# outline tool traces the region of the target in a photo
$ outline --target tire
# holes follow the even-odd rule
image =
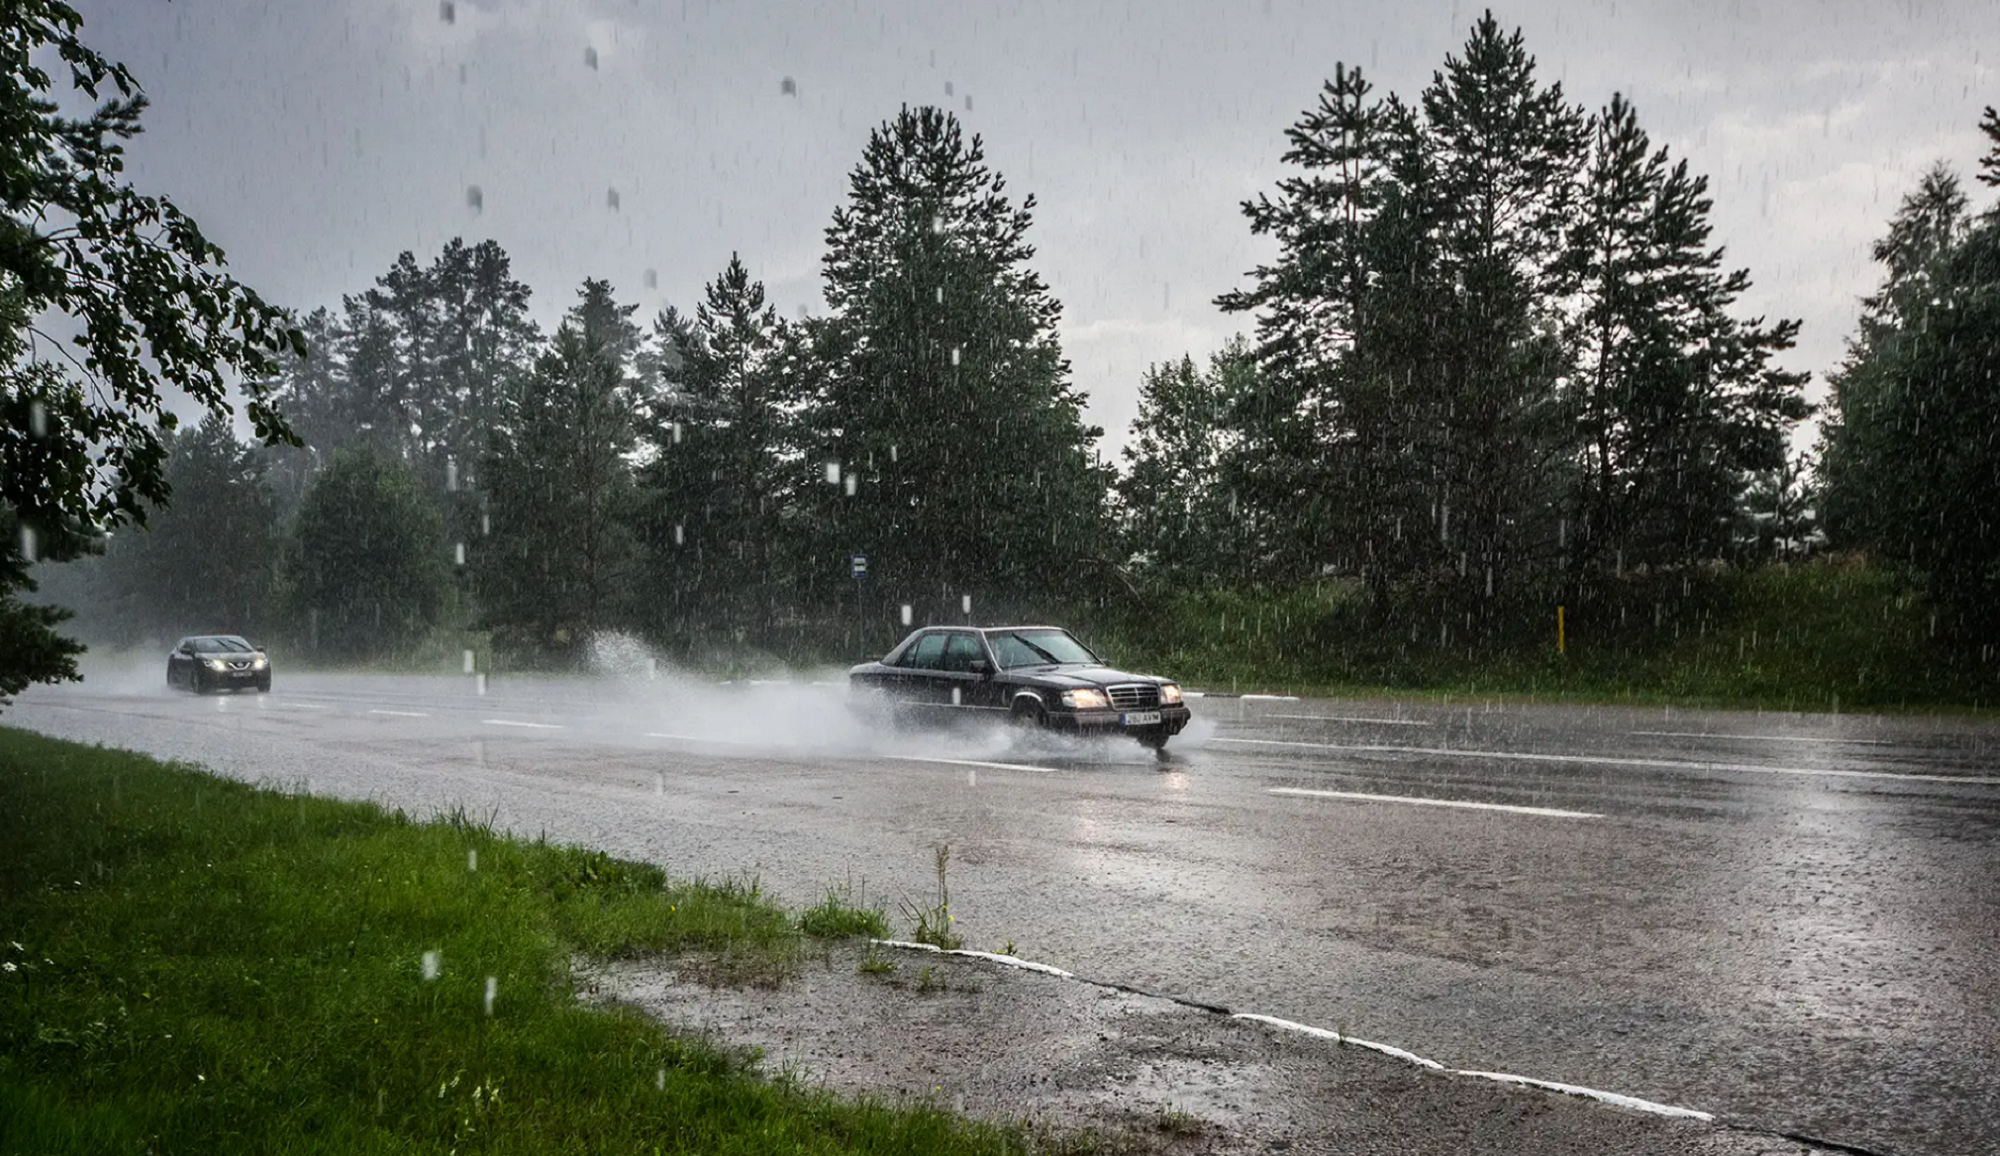
[[[1146,733],[1135,736],[1140,745],[1150,750],[1163,753],[1171,736],[1165,731],[1154,733]]]
[[[266,679],[257,684],[256,689],[258,693],[266,694],[270,692],[271,688],[271,683],[269,679]]]
[[[1017,728],[1039,732],[1047,729],[1049,724],[1046,710],[1039,701],[1028,695],[1022,695],[1015,700],[1010,713],[1010,720]]]

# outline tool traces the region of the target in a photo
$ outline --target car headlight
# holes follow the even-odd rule
[[[1182,703],[1182,689],[1176,684],[1163,684],[1160,689],[1161,700],[1164,704],[1175,705]]]
[[[1081,689],[1063,692],[1062,699],[1064,705],[1076,709],[1103,709],[1109,706],[1109,701],[1104,692],[1092,689]]]
[[[226,661],[219,659],[206,659],[204,664],[210,669],[216,671],[223,671],[227,669],[227,665]]]
[[[252,663],[252,668],[258,670],[264,669],[267,665],[268,659],[264,656],[260,655],[253,658]]]

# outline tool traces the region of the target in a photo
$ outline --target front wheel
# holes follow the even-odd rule
[[[1144,747],[1153,751],[1163,753],[1171,736],[1163,731],[1151,733],[1143,733],[1136,736],[1138,742]]]
[[[1040,702],[1029,696],[1023,696],[1014,701],[1009,720],[1019,729],[1033,731],[1045,730],[1048,725],[1047,712]]]

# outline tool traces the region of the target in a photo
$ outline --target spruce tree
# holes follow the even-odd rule
[[[820,549],[812,565],[824,575],[844,574],[848,553],[866,554],[877,603],[913,602],[938,615],[969,592],[979,605],[1031,605],[1041,593],[1073,594],[1078,561],[1103,561],[1102,520],[1108,473],[1092,461],[1092,446],[1102,431],[1086,425],[1056,336],[1061,307],[1029,264],[1033,196],[1012,204],[1002,178],[987,166],[981,139],[967,136],[952,113],[907,107],[874,131],[829,229],[823,281],[830,313],[810,337],[823,366],[811,415],[826,479],[814,490]]]

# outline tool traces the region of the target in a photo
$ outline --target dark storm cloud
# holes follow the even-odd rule
[[[756,4],[694,0],[455,0],[449,21],[436,0],[336,0],[308,4],[191,0],[162,5],[96,0],[83,5],[92,42],[132,64],[157,104],[133,170],[192,209],[249,280],[284,302],[309,308],[363,287],[405,247],[426,255],[454,235],[499,239],[552,318],[585,275],[607,277],[648,313],[667,301],[686,304],[738,249],[788,315],[816,306],[821,235],[871,128],[903,103],[943,104],[979,133],[1014,194],[1037,196],[1037,265],[1065,303],[1064,344],[1115,445],[1147,362],[1211,350],[1244,325],[1210,304],[1265,255],[1235,206],[1279,177],[1283,132],[1339,61],[1362,66],[1382,88],[1412,97],[1465,35],[1476,5],[1282,0],[1210,3]],[[1998,100],[1984,4],[1708,3],[1574,5],[1538,0],[1497,10],[1503,23],[1521,25],[1545,75],[1593,110],[1621,89],[1635,98],[1645,127],[1713,180],[1718,238],[1758,281],[1752,307],[1808,322],[1794,365],[1823,372],[1836,361],[1858,297],[1873,286],[1865,249],[1917,171],[1939,157],[1970,167],[1979,106]]]

